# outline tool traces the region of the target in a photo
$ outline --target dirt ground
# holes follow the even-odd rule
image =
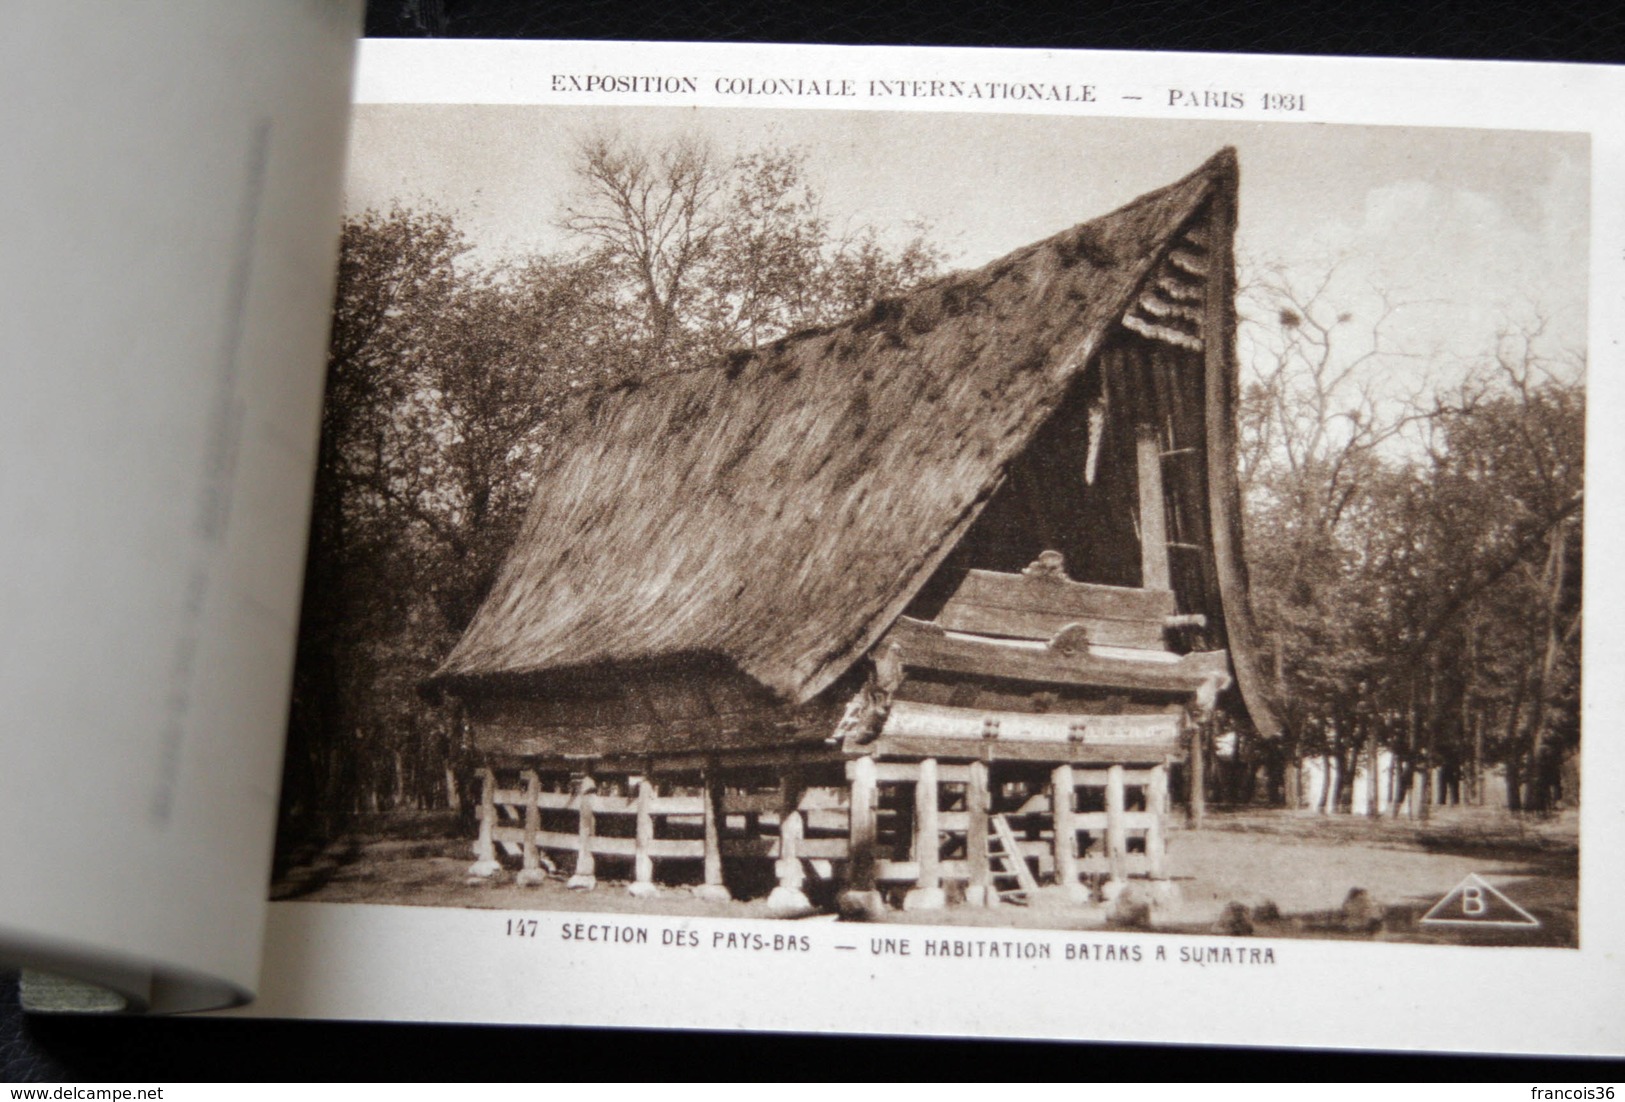
[[[1175,897],[1150,907],[1150,884],[1136,880],[1113,906],[1068,904],[1043,893],[1030,906],[954,907],[926,914],[891,911],[880,921],[1047,929],[1136,928],[1195,933],[1514,945],[1577,946],[1578,844],[1576,811],[1541,820],[1475,808],[1442,808],[1427,822],[1257,810],[1211,813],[1202,830],[1175,829],[1167,847]],[[448,835],[444,820],[408,820],[334,844],[291,870],[273,889],[273,899],[504,909],[769,918],[764,898],[718,902],[699,899],[686,887],[666,887],[654,898],[633,898],[619,882],[604,876],[594,892],[568,892],[560,876],[534,887],[518,888],[510,872],[493,883],[468,883],[469,839]],[[1538,927],[1468,927],[1421,925],[1422,915],[1472,873],[1480,877],[1540,921]],[[830,902],[809,885],[814,902]]]

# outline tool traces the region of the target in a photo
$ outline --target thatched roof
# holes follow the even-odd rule
[[[435,680],[454,688],[575,667],[654,662],[698,654],[723,658],[781,698],[799,703],[817,694],[871,648],[979,513],[1009,462],[1026,447],[1173,244],[1217,190],[1235,188],[1236,158],[1227,148],[1184,179],[974,271],[950,276],[830,330],[799,334],[704,369],[673,374],[602,397],[540,469],[537,497],[495,585]]]

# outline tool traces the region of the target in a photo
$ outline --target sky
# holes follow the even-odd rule
[[[1538,311],[1549,318],[1549,348],[1581,351],[1585,348],[1589,218],[1589,148],[1585,135],[1484,130],[977,114],[740,109],[370,105],[355,115],[346,199],[347,208],[432,205],[455,216],[482,259],[568,251],[576,245],[555,224],[571,189],[570,158],[578,137],[602,128],[654,143],[681,134],[709,139],[723,152],[767,146],[798,146],[836,229],[872,224],[900,238],[909,222],[923,221],[953,268],[973,267],[1111,209],[1187,173],[1224,145],[1237,146],[1242,175],[1237,247],[1245,265],[1271,261],[1310,281],[1341,257],[1333,293],[1358,322],[1376,314],[1375,287],[1403,305],[1389,322],[1388,342],[1431,362],[1464,361],[1483,355],[1500,327]]]

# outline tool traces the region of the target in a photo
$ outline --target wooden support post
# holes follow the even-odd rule
[[[878,789],[875,760],[865,754],[846,763],[849,782],[849,824],[847,886],[840,900],[842,914],[857,918],[878,916],[884,909],[883,900],[875,886],[875,861],[876,857]]]
[[[1171,589],[1167,541],[1165,503],[1161,464],[1161,447],[1155,425],[1141,422],[1136,428],[1136,444],[1142,573],[1142,586],[1147,589]]]
[[[1146,793],[1146,810],[1152,816],[1151,824],[1146,833],[1146,849],[1152,906],[1163,906],[1175,903],[1179,897],[1178,887],[1170,877],[1166,859],[1167,841],[1167,821],[1170,807],[1169,786],[1170,759],[1166,759],[1151,770]]]
[[[480,799],[478,833],[474,849],[475,861],[467,871],[469,877],[484,880],[497,876],[501,869],[498,859],[494,839],[494,831],[497,816],[495,798],[497,783],[493,770],[486,768],[481,771],[481,795]]]
[[[1087,892],[1082,885],[1077,850],[1076,796],[1074,771],[1071,764],[1063,763],[1053,768],[1051,798],[1055,881],[1065,898],[1073,902],[1084,902],[1087,898]]]
[[[1108,879],[1102,890],[1103,897],[1109,901],[1121,893],[1127,878],[1127,855],[1125,821],[1125,788],[1124,767],[1120,764],[1112,764],[1107,771],[1106,800],[1106,847],[1108,866]]]
[[[634,852],[634,880],[628,887],[628,893],[635,896],[651,896],[657,894],[657,888],[654,882],[654,862],[650,851],[654,836],[653,800],[655,796],[655,782],[646,775],[632,778],[635,789],[636,810]]]
[[[934,910],[946,907],[946,896],[942,886],[940,855],[941,844],[939,810],[938,766],[935,758],[925,758],[919,763],[915,794],[915,811],[914,854],[919,869],[915,888],[906,894],[903,906],[904,911]]]
[[[595,819],[594,810],[596,783],[590,773],[583,773],[575,778],[576,798],[578,817],[578,833],[575,869],[567,884],[567,889],[589,891],[596,887],[595,860],[592,848],[595,834]]]
[[[920,762],[918,779],[915,792],[916,822],[915,848],[920,870],[918,884],[925,888],[941,887],[940,861],[941,840],[940,835],[938,764],[934,758],[926,758]]]
[[[724,787],[719,769],[711,764],[704,772],[702,802],[703,808],[704,850],[703,883],[695,892],[697,897],[715,901],[725,901],[731,897],[725,885],[720,843]]]
[[[982,761],[975,761],[969,764],[969,778],[966,789],[967,833],[966,855],[969,868],[969,881],[966,891],[966,902],[971,905],[992,906],[997,904],[998,896],[993,886],[989,853],[989,815],[991,808],[988,764]]]
[[[1146,812],[1151,818],[1146,833],[1146,848],[1148,872],[1151,879],[1157,881],[1167,880],[1166,857],[1166,818],[1168,802],[1168,766],[1164,763],[1152,767],[1146,792]]]
[[[769,896],[767,904],[770,913],[782,916],[808,913],[812,908],[803,890],[805,875],[801,861],[801,843],[804,831],[804,819],[799,807],[804,788],[801,776],[795,766],[789,766],[781,776],[781,792],[779,804],[779,843],[776,870],[778,883]]]
[[[1202,829],[1205,813],[1205,722],[1191,722],[1189,764],[1189,799],[1188,804],[1189,824],[1192,829]]]
[[[543,866],[544,859],[538,852],[537,837],[540,827],[540,779],[535,770],[526,770],[521,774],[525,785],[524,832],[522,847],[522,867],[516,879],[518,886],[534,886],[544,882],[547,874]]]
[[[801,862],[801,844],[804,834],[804,820],[800,811],[792,804],[787,804],[781,814],[778,872],[779,884],[798,890],[802,887],[806,877]]]

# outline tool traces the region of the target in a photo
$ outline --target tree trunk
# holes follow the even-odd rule
[[[1338,814],[1352,814],[1353,806],[1353,793],[1357,763],[1357,752],[1352,744],[1340,738],[1336,753],[1338,769],[1337,797],[1333,807]]]
[[[1399,799],[1399,789],[1401,757],[1396,749],[1391,756],[1386,783],[1388,804],[1391,813],[1397,813],[1397,807]]]
[[[1548,590],[1545,642],[1531,721],[1530,755],[1531,809],[1542,813],[1552,808],[1553,775],[1557,772],[1552,768],[1553,748],[1549,737],[1548,698],[1552,692],[1556,668],[1561,652],[1562,641],[1559,629],[1559,618],[1565,571],[1566,527],[1560,525],[1553,532],[1546,571]]]
[[[1518,812],[1522,810],[1521,780],[1523,752],[1520,739],[1522,711],[1527,679],[1519,676],[1515,681],[1513,698],[1509,706],[1505,725],[1504,740],[1506,745],[1504,766],[1508,810]]]
[[[1284,801],[1289,810],[1296,811],[1302,809],[1304,798],[1296,724],[1289,717],[1285,717],[1290,729],[1282,738],[1282,772]],[[1283,639],[1278,628],[1274,633],[1273,670],[1277,700],[1285,703],[1289,698],[1286,692]]]
[[[1284,802],[1291,811],[1298,811],[1303,807],[1304,799],[1302,779],[1301,763],[1295,746],[1283,753],[1282,771],[1283,775]]]
[[[1429,681],[1426,716],[1423,725],[1424,744],[1421,759],[1421,786],[1418,798],[1419,818],[1426,822],[1430,817],[1434,793],[1435,747],[1439,717],[1438,657],[1436,653],[1430,657],[1428,676]]]
[[[1376,727],[1368,724],[1368,774],[1367,817],[1371,819],[1379,819],[1381,811],[1381,741]]]
[[[1484,709],[1472,709],[1472,771],[1467,782],[1467,801],[1477,808],[1484,806]]]
[[[1398,818],[1403,808],[1408,817],[1415,818],[1413,790],[1417,765],[1417,749],[1419,740],[1416,683],[1413,675],[1408,684],[1408,696],[1405,717],[1405,749],[1403,767],[1393,805],[1393,816]]]

